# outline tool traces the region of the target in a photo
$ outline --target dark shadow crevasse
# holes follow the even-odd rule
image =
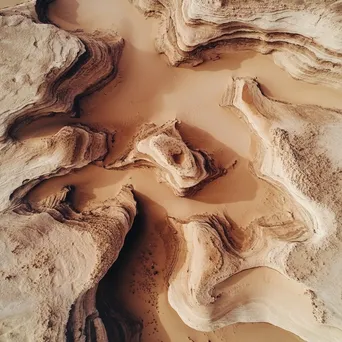
[[[142,217],[138,216],[126,237],[124,245],[117,259],[97,286],[91,289],[77,299],[71,309],[66,331],[66,342],[74,342],[84,340],[88,342],[139,342],[141,339],[141,334],[143,327],[142,321],[130,313],[125,308],[125,304],[120,297],[118,287],[122,271],[125,267],[130,257],[131,251],[135,249],[140,242],[142,233]]]

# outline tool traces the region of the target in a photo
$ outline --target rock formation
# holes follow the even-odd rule
[[[140,342],[142,327],[142,323],[126,312],[125,308],[118,304],[114,305],[112,298],[115,302],[115,293],[112,291],[106,291],[104,295],[98,298],[98,286],[95,286],[77,299],[71,311],[66,334],[67,341],[79,341],[86,336],[87,340],[92,342],[103,341],[119,341]],[[85,333],[80,334],[80,330]]]
[[[96,32],[89,34],[79,31],[67,32],[50,23],[47,14],[48,4],[53,0],[38,0],[0,11],[0,261],[0,304],[1,310],[0,329],[1,339],[12,341],[102,341],[121,340],[139,342],[143,323],[115,307],[115,295],[106,293],[107,287],[98,293],[99,282],[116,260],[137,212],[132,186],[124,185],[116,196],[100,204],[88,206],[79,213],[72,204],[72,184],[40,200],[34,200],[29,196],[43,180],[67,174],[99,160],[103,166],[112,134],[78,124],[64,127],[52,136],[19,140],[17,132],[30,122],[51,115],[81,115],[79,100],[115,78],[124,43],[119,36]],[[340,193],[342,158],[341,145],[342,111],[318,106],[286,103],[264,96],[254,78],[236,78],[229,81],[220,106],[239,109],[258,141],[259,148],[252,163],[256,175],[282,193],[291,205],[278,210],[260,216],[245,226],[233,222],[228,212],[195,215],[186,220],[170,218],[168,236],[163,238],[173,250],[164,252],[170,268],[168,297],[170,303],[185,323],[197,330],[210,331],[238,322],[268,322],[294,333],[309,342],[340,342],[342,338],[342,291],[339,285],[342,264],[339,259],[342,248],[341,224],[342,214]],[[296,78],[339,88],[342,71],[341,5],[339,1],[292,1],[285,3],[269,1],[178,0],[133,0],[134,4],[146,13],[161,17],[160,35],[157,39],[158,50],[166,54],[171,64],[189,63],[195,65],[222,51],[252,50],[273,56],[274,61]],[[170,186],[177,196],[192,196],[207,183],[225,174],[210,155],[187,144],[177,129],[178,120],[159,126],[150,123],[142,126],[122,157],[103,167],[114,170],[142,167],[153,168],[160,180]],[[282,277],[297,284],[310,298],[312,305],[308,314],[296,309],[281,296],[287,289],[264,290],[255,283],[252,288],[239,286],[233,279],[258,266],[274,270]]]
[[[291,331],[307,341],[340,341],[342,337],[341,325],[342,295],[340,287],[336,287],[341,269],[341,263],[336,259],[342,250],[340,231],[341,214],[341,197],[338,188],[342,181],[340,169],[342,164],[339,133],[342,128],[341,111],[309,105],[297,105],[270,99],[263,95],[255,80],[247,78],[236,78],[229,83],[221,106],[233,106],[241,111],[259,139],[260,145],[254,163],[258,176],[273,184],[282,191],[290,195],[298,212],[286,212],[266,217],[261,217],[247,227],[237,227],[226,215],[195,216],[184,222],[174,221],[174,225],[179,233],[181,255],[170,282],[169,301],[185,322],[196,329],[211,330],[236,322],[252,322],[265,321]],[[231,276],[253,267],[269,267],[302,284],[311,297],[313,314],[310,318],[302,312],[293,309],[289,317],[286,306],[276,304],[279,298],[246,291],[224,283]]]
[[[0,11],[0,47],[2,63],[0,67],[2,78],[0,85],[0,105],[1,111],[0,120],[0,141],[5,140],[11,132],[22,124],[49,115],[57,113],[79,114],[79,102],[80,98],[97,89],[112,79],[116,75],[118,62],[123,48],[123,40],[115,35],[96,33],[88,36],[82,32],[69,33],[54,26],[40,23],[35,11],[34,2]]]
[[[116,199],[109,200],[101,206],[81,213],[76,213],[66,202],[52,201],[53,207],[47,207],[46,202],[39,205],[33,205],[33,211],[27,203],[18,213],[12,212],[2,213],[0,220],[1,247],[0,251],[2,263],[1,270],[1,289],[0,293],[2,312],[1,329],[3,337],[11,341],[22,341],[26,339],[40,341],[46,340],[53,341],[59,341],[63,340],[70,310],[72,305],[80,295],[99,281],[116,258],[123,244],[125,236],[132,224],[135,214],[135,202],[130,188],[124,188]],[[85,338],[87,331],[81,331],[75,340],[81,340]]]
[[[107,153],[107,134],[100,132],[95,132],[84,126],[66,126],[53,136],[47,138],[31,139],[24,142],[10,139],[0,145],[1,166],[0,189],[1,193],[0,204],[0,210],[12,209],[21,203],[26,194],[35,186],[43,180],[54,176],[58,176],[66,174],[72,170],[83,167],[95,160],[103,158]]]
[[[105,83],[115,76],[123,45],[123,40],[115,36],[104,36],[98,33],[88,36],[81,32],[69,33],[51,25],[40,23],[36,11],[41,14],[39,4],[31,3],[0,11],[0,53],[1,57],[0,106],[0,236],[1,277],[0,296],[1,318],[0,324],[1,338],[10,341],[61,341],[65,339],[66,328],[71,307],[80,296],[96,285],[116,259],[135,217],[136,209],[132,188],[126,185],[115,198],[108,200],[98,207],[91,207],[79,213],[74,210],[70,202],[70,186],[38,202],[30,201],[28,195],[35,186],[47,178],[61,176],[105,157],[108,151],[107,141],[110,134],[95,131],[87,127],[79,125],[65,127],[51,137],[30,139],[23,141],[16,139],[15,132],[22,124],[53,114],[78,114],[78,99]],[[95,331],[101,334],[101,341],[105,340],[105,331],[101,331],[101,323],[99,319],[93,323],[92,330],[78,330],[74,340],[82,341]],[[75,319],[76,326],[85,326],[81,320],[87,318],[87,309],[94,299],[88,294]]]
[[[200,189],[207,183],[224,174],[225,170],[218,168],[210,156],[206,152],[192,149],[186,145],[176,127],[178,122],[175,120],[158,127],[154,124],[146,124],[140,128],[139,132],[130,145],[123,157],[113,163],[106,166],[106,168],[113,169],[124,169],[128,167],[138,167],[143,166],[156,168],[160,179],[169,185],[177,196],[190,196]]]
[[[234,52],[244,50],[252,50],[264,54],[271,54],[276,64],[285,69],[292,77],[313,83],[320,83],[332,87],[341,88],[342,63],[341,65],[342,41],[341,36],[342,26],[340,18],[341,14],[341,5],[339,1],[333,0],[322,2],[317,0],[313,1],[306,0],[302,1],[291,0],[286,2],[250,0],[246,1],[200,0],[131,0],[134,4],[146,14],[161,17],[160,28],[156,43],[157,49],[161,52],[166,54],[171,64],[176,65],[183,63],[199,64],[209,57],[206,50],[214,48],[224,47],[223,51]]]

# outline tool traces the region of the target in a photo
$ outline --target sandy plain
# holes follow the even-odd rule
[[[145,18],[127,0],[58,0],[51,4],[50,19],[61,28],[91,31],[96,29],[115,31],[125,39],[126,43],[117,78],[103,89],[84,99],[82,103],[82,116],[78,119],[56,117],[36,121],[18,134],[22,139],[51,134],[67,123],[82,122],[94,127],[116,132],[115,141],[105,163],[109,163],[121,154],[142,123],[149,122],[160,124],[176,118],[182,122],[180,130],[184,139],[194,147],[203,149],[210,153],[221,166],[226,167],[237,161],[236,167],[207,186],[192,198],[177,198],[165,184],[158,183],[152,170],[140,169],[125,171],[108,170],[92,165],[66,176],[49,180],[39,186],[32,196],[38,199],[66,185],[75,185],[75,204],[80,209],[88,203],[106,199],[116,193],[123,184],[132,183],[136,191],[140,214],[116,265],[100,283],[99,294],[111,291],[117,304],[143,320],[144,325],[142,341],[189,341],[204,342],[229,341],[233,342],[262,341],[295,342],[301,339],[274,326],[263,324],[237,324],[209,333],[198,332],[186,326],[168,304],[165,277],[167,261],[167,230],[166,219],[168,215],[182,219],[194,214],[226,211],[237,224],[246,225],[256,217],[282,207],[291,205],[290,200],[282,195],[273,187],[255,176],[250,165],[250,160],[256,148],[255,139],[237,112],[221,108],[219,104],[229,76],[248,76],[257,77],[267,95],[298,103],[311,103],[342,108],[342,102],[339,92],[294,80],[275,65],[269,57],[250,52],[222,55],[220,59],[206,63],[195,68],[175,68],[168,66],[165,58],[154,51],[154,38],[158,25],[155,19]],[[283,288],[286,295],[280,302],[291,310],[310,310],[310,300],[300,285],[285,278],[273,270],[260,268],[241,273],[228,280],[242,287],[252,287],[261,293],[276,296],[275,289]],[[1,7],[15,4],[23,1],[2,1]]]

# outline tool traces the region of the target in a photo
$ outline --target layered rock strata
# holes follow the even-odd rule
[[[148,15],[154,15],[160,17],[160,28],[156,43],[157,49],[161,52],[166,54],[171,64],[176,65],[183,63],[198,64],[213,56],[212,52],[208,54],[208,50],[232,52],[244,50],[252,50],[264,54],[271,54],[276,64],[285,69],[292,77],[312,83],[319,83],[332,87],[341,88],[342,65],[341,61],[342,51],[342,41],[341,36],[342,26],[340,18],[341,12],[341,6],[339,1],[331,0],[323,2],[306,0],[302,1],[291,0],[285,2],[247,0],[249,1],[197,0],[131,0],[135,5]]]
[[[66,334],[66,341],[78,341],[86,338],[89,342],[108,341],[119,341],[140,342],[142,327],[142,323],[133,317],[119,304],[113,305],[113,298],[116,295],[111,291],[107,291],[102,298],[98,298],[98,286],[95,286],[77,299],[73,306],[71,311]],[[81,330],[84,334],[79,334]]]
[[[12,131],[18,129],[22,123],[26,123],[44,116],[58,113],[79,114],[79,100],[84,96],[102,86],[116,76],[118,63],[124,44],[122,38],[112,35],[99,33],[87,34],[80,31],[70,33],[51,25],[41,23],[37,17],[34,2],[0,11],[0,47],[2,64],[0,66],[0,71],[2,78],[0,85],[0,141],[4,141]]]
[[[342,218],[340,193],[342,156],[340,145],[340,133],[342,128],[341,111],[312,105],[297,105],[271,99],[263,95],[256,81],[248,78],[239,78],[230,80],[221,106],[232,106],[240,110],[259,140],[259,151],[254,160],[254,166],[259,177],[271,183],[281,191],[290,195],[297,211],[285,210],[267,217],[260,217],[245,227],[238,227],[226,215],[195,216],[184,222],[174,221],[172,226],[177,229],[180,243],[178,261],[174,261],[174,271],[170,281],[169,301],[185,322],[197,330],[211,330],[237,322],[268,322],[290,331],[307,341],[340,341],[342,337],[341,322],[342,313],[341,288],[336,286],[342,265],[340,257],[342,250],[340,223]],[[309,313],[294,308],[295,301],[283,300],[278,291],[242,288],[230,278],[255,267],[267,267],[275,270],[300,284],[305,292],[311,297],[312,307]]]
[[[43,180],[52,177],[64,175],[75,169],[83,167],[96,160],[104,158],[108,151],[107,144],[107,134],[102,132],[96,132],[84,126],[65,126],[53,136],[45,138],[35,138],[24,141],[10,140],[0,145],[1,170],[0,171],[0,212],[5,210],[12,209],[21,203],[30,190]]]
[[[79,99],[114,78],[123,46],[121,38],[100,33],[66,32],[50,24],[46,14],[48,2],[43,0],[0,11],[0,72],[0,222],[0,275],[1,338],[13,341],[105,341],[117,339],[139,342],[142,325],[136,321],[125,320],[102,298],[104,317],[98,310],[97,284],[116,259],[136,214],[136,205],[131,186],[124,186],[116,197],[78,213],[71,204],[71,185],[36,203],[28,198],[32,189],[45,179],[66,174],[105,157],[108,151],[108,134],[79,125],[65,127],[53,136],[19,141],[15,133],[24,124],[50,114],[80,114]],[[168,300],[185,322],[195,329],[209,331],[237,322],[268,322],[293,332],[308,341],[341,342],[342,293],[338,286],[341,272],[341,200],[339,192],[342,158],[340,151],[341,111],[315,106],[290,104],[265,97],[254,79],[234,79],[229,84],[221,106],[232,106],[241,111],[259,140],[260,149],[254,162],[257,175],[292,198],[293,208],[257,218],[241,228],[223,214],[194,216],[185,221],[173,220],[170,229],[176,228],[175,248]],[[168,56],[172,65],[186,62],[195,65],[210,57],[206,50],[223,46],[225,51],[248,50],[269,54],[295,78],[340,88],[341,67],[340,6],[338,1],[317,2],[293,1],[283,4],[273,2],[167,1],[133,1],[146,12],[160,15],[162,19],[158,48]],[[207,153],[189,147],[182,139],[174,121],[159,127],[153,124],[143,126],[124,156],[106,168],[153,167],[161,180],[167,183],[178,196],[191,196],[207,183],[224,173]],[[246,271],[258,267],[267,267],[296,282],[311,298],[310,314],[293,308],[294,302],[281,298],[287,288],[262,289],[256,278],[252,288],[242,287],[234,280]]]
[[[28,199],[31,192],[41,181],[52,177],[64,175],[98,160],[102,160],[108,152],[107,142],[110,138],[109,134],[78,125],[64,127],[54,135],[46,138],[37,138],[20,141],[15,138],[15,131],[24,124],[41,117],[53,114],[75,114],[79,113],[78,102],[81,97],[101,86],[115,76],[123,45],[122,38],[100,34],[86,35],[81,32],[70,33],[48,24],[42,24],[39,19],[44,12],[41,7],[45,2],[33,2],[0,11],[0,71],[2,76],[0,82],[0,255],[1,262],[0,275],[1,339],[12,341],[62,341],[66,339],[67,323],[72,305],[78,303],[88,290],[96,285],[116,259],[136,215],[136,205],[131,187],[125,185],[116,197],[96,206],[77,212],[72,208],[70,192],[73,187],[67,187],[37,202]],[[90,339],[95,330],[104,342],[105,335],[99,318],[91,328],[78,330],[73,340],[82,341]],[[79,308],[75,324],[82,327],[89,311],[90,304]]]
[[[125,169],[129,167],[152,167],[156,169],[159,179],[169,185],[177,196],[189,196],[194,194],[207,183],[224,174],[225,170],[216,166],[212,158],[206,152],[190,148],[183,140],[176,126],[179,122],[175,120],[158,127],[154,124],[147,124],[143,125],[125,153],[119,160],[107,165],[106,168],[111,169]]]
[[[1,268],[1,286],[0,295],[2,311],[1,328],[3,338],[11,341],[36,340],[61,341],[65,339],[66,326],[72,304],[86,291],[100,280],[116,258],[123,244],[125,236],[132,224],[135,214],[135,202],[130,188],[124,188],[116,199],[109,200],[99,207],[77,213],[65,202],[61,202],[50,197],[48,202],[53,203],[53,207],[48,207],[45,201],[39,205],[32,205],[33,209],[27,203],[18,213],[10,212],[1,214],[0,221],[1,246],[0,251],[2,263]],[[79,331],[74,341],[82,341],[88,336],[89,330]],[[86,318],[86,314],[80,317]],[[81,309],[86,310],[86,306]]]

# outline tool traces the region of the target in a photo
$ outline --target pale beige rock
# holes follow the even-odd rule
[[[340,1],[333,0],[325,1],[300,1],[292,0],[284,2],[261,0],[234,1],[212,0],[132,0],[132,2],[146,14],[161,17],[160,30],[156,42],[157,49],[161,52],[166,54],[171,64],[189,63],[196,65],[207,59],[218,58],[215,52],[226,51],[252,50],[265,54],[271,54],[275,62],[297,79],[301,79],[307,82],[324,84],[332,87],[341,88],[342,66],[341,62],[342,44],[341,34],[342,30]],[[206,50],[216,48],[207,54]]]
[[[89,128],[80,126],[68,126],[63,128],[52,137],[31,139],[24,142],[9,140],[6,143],[0,144],[0,156],[1,160],[0,179],[0,212],[6,210],[15,208],[15,206],[21,203],[28,192],[36,185],[45,179],[66,174],[75,169],[83,167],[95,160],[102,158],[107,154],[107,135],[102,132],[93,132]]]
[[[42,180],[67,173],[104,157],[107,152],[107,134],[81,126],[65,127],[52,137],[21,142],[12,138],[21,124],[51,113],[78,113],[77,100],[114,75],[122,46],[121,39],[111,37],[111,46],[106,43],[110,37],[99,34],[90,36],[80,32],[68,33],[50,25],[40,24],[48,22],[46,10],[49,1],[37,1],[37,16],[31,4],[0,12],[5,34],[0,44],[2,58],[16,57],[7,63],[13,69],[4,78],[2,124],[0,154],[0,162],[4,166],[0,174],[0,224],[1,282],[0,286],[1,338],[8,340],[64,340],[66,331],[69,339],[83,341],[112,339],[96,308],[96,284],[116,258],[136,213],[131,187],[124,187],[116,199],[108,201],[98,208],[88,208],[77,214],[69,205],[72,187],[68,187],[38,202],[29,201],[29,192]],[[246,226],[237,226],[224,214],[195,216],[184,222],[174,220],[178,238],[175,242],[177,258],[172,259],[174,272],[170,280],[169,301],[187,324],[199,330],[211,330],[236,322],[268,322],[294,332],[308,341],[341,341],[340,321],[341,291],[334,285],[339,283],[340,263],[333,253],[340,254],[338,229],[340,200],[335,190],[339,187],[340,112],[313,106],[297,106],[268,99],[261,94],[253,80],[233,80],[224,98],[222,106],[234,106],[242,111],[262,142],[255,166],[259,177],[268,181],[293,198],[293,208],[260,217]],[[165,14],[168,26],[159,42],[161,50],[167,53],[172,63],[187,62],[195,64],[208,57],[204,50],[222,40],[233,49],[252,49],[270,54],[295,77],[339,87],[339,20],[329,14],[339,11],[327,2],[324,8],[335,29],[330,28],[324,15],[317,16],[315,4],[309,4],[303,9],[298,2],[283,4],[258,2],[261,14],[250,10],[254,3],[214,2],[207,3],[190,2],[178,8],[177,2],[161,6],[153,2],[142,5]],[[153,167],[161,179],[169,184],[178,196],[191,195],[207,182],[222,174],[207,154],[186,146],[173,122],[163,126],[147,125],[121,160],[107,167],[117,169],[138,165]],[[313,304],[313,313],[295,305],[296,298],[289,298],[286,286],[263,292],[257,278],[245,288],[239,285],[235,277],[244,277],[244,271],[259,266],[269,267],[298,282],[302,290],[310,294]],[[52,49],[41,53],[32,48],[41,41],[57,43]],[[126,339],[138,341],[141,325],[131,335],[124,330]],[[297,26],[291,21],[303,14],[307,20]],[[184,27],[186,13],[197,18]],[[22,53],[27,54],[28,61],[22,66],[18,64]],[[19,75],[13,86],[10,82],[12,74]],[[14,53],[7,50],[14,39]],[[37,41],[29,40],[33,31]],[[323,70],[331,70],[327,78]],[[59,67],[50,67],[55,61]],[[179,17],[180,27],[175,24]]]
[[[176,127],[178,121],[174,120],[159,127],[154,124],[146,124],[140,128],[139,132],[130,145],[126,153],[119,160],[107,165],[106,168],[111,169],[124,169],[128,167],[138,167],[143,166],[156,168],[159,179],[169,185],[177,196],[188,196],[193,194],[201,188],[207,183],[224,174],[225,170],[215,166],[214,162],[210,156],[203,151],[192,149],[186,145]]]
[[[342,200],[337,190],[342,180],[340,171],[342,163],[342,153],[339,147],[342,141],[339,133],[342,128],[341,111],[314,106],[289,104],[269,99],[263,96],[255,81],[248,79],[237,79],[232,83],[225,99],[226,103],[233,105],[242,111],[251,126],[260,137],[262,146],[261,153],[258,157],[261,175],[271,181],[281,185],[284,190],[288,191],[301,208],[306,217],[306,224],[312,233],[312,237],[304,244],[296,244],[291,250],[284,266],[286,274],[307,285],[323,303],[317,304],[318,308],[322,313],[321,322],[338,327],[342,325],[339,321],[339,311],[342,307],[342,290],[334,285],[337,274],[342,265],[336,257],[342,247],[339,231],[339,226],[342,218],[341,205]]]
[[[53,208],[44,207],[45,212],[37,213],[25,213],[25,208],[20,209],[20,214],[10,212],[1,215],[0,221],[1,249],[1,285],[0,295],[1,317],[1,330],[2,338],[9,341],[22,341],[26,339],[31,341],[62,341],[65,337],[65,331],[71,306],[82,293],[98,282],[115,260],[123,244],[125,236],[133,221],[135,214],[135,202],[130,188],[124,188],[116,199],[109,200],[100,207],[85,211],[80,214],[75,213],[66,203],[55,203]],[[80,341],[86,339],[82,332],[79,337]]]
[[[169,292],[169,301],[185,322],[197,330],[211,330],[237,322],[268,322],[290,331],[307,341],[340,341],[342,337],[341,323],[342,305],[342,289],[337,285],[342,266],[340,255],[342,251],[340,228],[342,199],[338,190],[342,181],[340,169],[342,164],[341,141],[340,133],[342,128],[341,111],[316,106],[291,104],[271,99],[263,95],[255,80],[247,78],[237,78],[230,81],[222,101],[222,106],[233,106],[241,111],[260,141],[259,152],[255,157],[254,166],[258,175],[291,196],[296,209],[290,212],[286,210],[267,217],[261,217],[246,227],[238,227],[224,215],[196,216],[185,222],[174,221],[180,243],[178,261],[173,261],[175,269],[171,278]],[[299,283],[310,297],[312,302],[311,313],[302,309],[296,310],[293,303],[289,305],[290,300],[284,301],[286,294],[275,296],[266,292],[263,296],[253,289],[234,289],[226,282],[231,276],[252,268],[264,266],[274,269]]]
[[[11,130],[18,129],[19,124],[31,121],[40,117],[57,113],[79,114],[79,107],[78,102],[80,98],[110,80],[116,75],[118,62],[123,48],[123,40],[115,35],[96,33],[88,36],[82,32],[69,33],[54,26],[40,23],[35,16],[34,1],[27,5],[21,5],[16,8],[0,11],[0,57],[1,61],[0,70],[2,77],[0,88],[0,140],[5,140],[8,133],[12,133]],[[33,13],[33,17],[28,14]]]
[[[109,199],[100,205],[90,207],[79,213],[72,209],[70,191],[73,187],[67,187],[36,203],[29,199],[30,191],[38,184],[48,178],[64,175],[105,157],[108,152],[109,134],[95,131],[87,127],[79,125],[64,127],[52,137],[29,139],[21,142],[13,136],[16,130],[24,123],[56,113],[69,114],[78,112],[77,101],[86,94],[104,84],[115,76],[123,45],[122,38],[97,33],[88,36],[81,32],[69,33],[51,25],[39,23],[38,17],[43,16],[47,1],[30,3],[0,11],[0,70],[1,74],[0,93],[0,264],[0,340],[5,341],[64,341],[71,306],[90,289],[96,285],[116,259],[136,215],[136,203],[130,186],[124,186],[115,199]],[[83,341],[90,338],[91,330],[79,331],[74,340]],[[93,328],[104,339],[99,318]],[[87,317],[87,307],[83,307],[85,314],[78,317],[79,321]]]

